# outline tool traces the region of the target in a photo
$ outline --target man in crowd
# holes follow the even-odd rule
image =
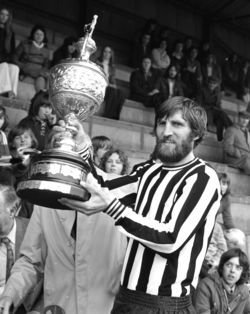
[[[238,123],[226,129],[224,136],[223,147],[224,155],[224,159],[226,163],[233,167],[243,170],[246,174],[250,175],[250,136],[248,128],[249,121],[250,115],[247,111],[241,111],[238,115]]]
[[[91,193],[90,201],[82,202],[65,199],[60,200],[69,207],[89,215],[99,211],[103,211],[114,219],[116,225],[129,239],[122,271],[121,286],[113,307],[112,314],[124,313],[128,314],[143,313],[195,313],[191,301],[190,295],[197,285],[201,268],[212,232],[220,200],[220,186],[216,172],[207,164],[194,156],[193,149],[202,139],[205,133],[207,121],[205,111],[195,102],[187,98],[179,97],[173,97],[161,105],[157,113],[155,126],[156,144],[154,154],[155,160],[147,161],[135,167],[130,175],[107,180],[104,174],[94,176],[90,174],[87,182],[81,184]],[[118,190],[123,190],[124,194],[121,199],[114,198]],[[128,206],[134,204],[134,209]]]
[[[12,187],[5,185],[0,185],[0,297],[4,289],[5,284],[10,274],[11,269],[15,261],[19,258],[19,254],[20,246],[22,242],[29,220],[25,218],[15,217],[15,214],[18,207],[19,201],[15,191]],[[40,290],[42,286],[41,282],[36,289],[30,294],[29,298],[26,298],[26,302],[20,306],[16,313],[20,314],[22,313],[26,313],[26,310],[30,310],[34,304],[39,294]]]
[[[90,314],[109,314],[113,304],[115,296],[118,290],[127,241],[126,237],[117,230],[113,223],[112,218],[103,213],[89,217],[71,210],[59,210],[37,206],[35,206],[20,250],[20,257],[16,262],[12,269],[11,275],[0,298],[0,313],[8,314],[12,305],[16,309],[37,284],[40,276],[44,277],[43,294],[46,313],[52,313],[55,309],[58,313],[75,314],[79,313]],[[85,148],[81,149],[78,143],[82,156],[89,155]],[[55,137],[50,142],[56,141],[56,136],[60,133],[55,133]]]

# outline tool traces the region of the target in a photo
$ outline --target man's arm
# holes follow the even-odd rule
[[[220,200],[219,190],[220,188],[217,176],[213,169],[207,167],[207,173],[196,173],[186,179],[183,183],[181,188],[176,192],[173,204],[165,205],[167,210],[169,210],[169,215],[166,215],[166,221],[157,221],[152,218],[142,216],[129,207],[123,204],[111,194],[107,188],[104,189],[99,186],[89,183],[82,183],[85,188],[91,193],[90,201],[84,202],[73,201],[64,199],[61,201],[68,206],[89,215],[92,212],[104,211],[114,219],[121,232],[127,236],[140,242],[144,245],[160,253],[164,253],[168,254],[177,250],[191,238],[203,224],[207,221],[211,232],[213,227]],[[171,206],[170,210],[166,207]]]
[[[16,262],[13,267],[11,271],[11,275],[7,282],[4,290],[1,296],[0,301],[0,307],[4,304],[6,299],[11,301],[16,309],[24,300],[33,287],[34,288],[41,278],[42,278],[43,274],[47,248],[42,232],[40,222],[40,210],[35,207],[31,218],[24,237],[23,242],[20,249],[20,258]]]

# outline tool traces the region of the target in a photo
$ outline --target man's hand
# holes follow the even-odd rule
[[[9,314],[9,312],[13,304],[12,300],[11,298],[7,296],[2,296],[4,297],[0,297],[0,314]]]
[[[81,182],[82,187],[86,189],[91,195],[90,199],[87,201],[80,201],[64,198],[59,199],[58,201],[64,205],[65,205],[74,210],[76,210],[83,213],[87,215],[91,215],[102,211],[109,206],[109,204],[113,201],[115,197],[111,194],[107,188],[104,188],[99,185],[96,181],[91,173],[90,173],[87,178],[87,182]]]
[[[80,151],[86,147],[88,145],[89,147],[93,146],[90,138],[86,132],[85,132],[83,127],[80,121],[77,120],[77,118],[70,117],[66,122],[63,120],[59,120],[57,125],[53,127],[53,131],[57,132],[62,134],[67,131],[70,131],[77,146],[77,150]]]

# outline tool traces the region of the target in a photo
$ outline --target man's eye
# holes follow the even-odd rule
[[[182,124],[178,122],[173,122],[171,123],[175,126],[182,126]]]

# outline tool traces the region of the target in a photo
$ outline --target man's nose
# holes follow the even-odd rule
[[[167,136],[168,136],[173,134],[173,130],[172,129],[171,123],[170,123],[167,121],[166,120],[164,131],[164,135]]]

